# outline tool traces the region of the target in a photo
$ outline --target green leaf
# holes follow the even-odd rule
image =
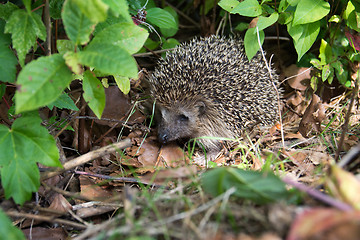
[[[37,37],[42,38],[40,39],[45,40],[46,36],[44,25],[39,23],[39,16],[35,14],[29,13],[24,10],[20,9],[15,11],[10,17],[5,27],[5,33],[11,33],[13,46],[17,52],[20,64],[22,65],[24,64],[25,56],[32,46],[34,46]]]
[[[206,172],[202,176],[202,184],[205,191],[213,196],[217,196],[225,192],[232,187],[236,188],[234,195],[240,198],[252,200],[256,203],[263,204],[270,202],[275,202],[288,196],[288,194],[284,183],[276,176],[271,172],[246,171],[241,169],[226,167],[216,168]]]
[[[0,19],[0,45],[5,45],[9,46],[11,43],[11,35],[9,34],[5,34],[4,31],[6,22],[4,20]]]
[[[171,38],[167,39],[164,43],[163,42],[162,49],[169,49],[174,48],[179,45],[180,45],[180,42],[177,40],[173,38]],[[163,52],[162,55],[162,56],[165,60],[166,54],[166,52]]]
[[[90,35],[94,29],[95,25],[91,21],[91,20],[84,15],[81,11],[79,11],[78,7],[73,0],[66,0],[63,7],[62,14],[63,23],[68,37],[77,45],[82,45],[87,43],[90,39]]]
[[[262,14],[262,10],[260,5],[257,0],[245,0],[241,2],[229,13],[237,14],[236,13],[241,15],[243,16],[252,17],[256,17]]]
[[[178,26],[179,22],[177,12],[172,8],[168,6],[164,8],[164,10],[170,13],[174,18],[176,22],[177,28],[167,28],[169,29],[163,28],[162,27],[161,32],[165,38],[171,37],[175,35],[178,31]]]
[[[81,50],[70,40],[57,40],[56,43],[57,49],[60,54],[63,55],[67,52],[71,51],[73,52],[77,52]]]
[[[228,12],[231,12],[237,7],[235,6],[239,5],[239,1],[237,0],[221,0],[218,4],[219,6]]]
[[[327,64],[332,61],[332,55],[333,57],[332,50],[332,49],[330,45],[323,39],[321,39],[321,43],[319,51],[319,57],[321,61],[320,63],[323,64],[321,65]]]
[[[256,28],[251,28],[247,30],[245,34],[244,41],[245,52],[249,60],[249,61],[253,58],[260,48],[260,47],[258,43],[258,39],[257,32]],[[265,36],[264,32],[263,31],[259,31],[260,38],[261,44],[263,44]]]
[[[79,61],[83,64],[87,66],[93,67],[97,70],[104,73],[111,75],[120,75],[135,78],[137,77],[137,67],[136,63],[134,59],[127,51],[120,47],[115,45],[98,43],[90,43],[85,49],[84,51],[77,53]]]
[[[51,0],[49,4],[49,9],[51,18],[56,19],[61,19],[61,11],[65,0]]]
[[[0,18],[5,19],[3,20],[8,20],[8,19],[12,14],[14,11],[20,9],[16,5],[10,2],[5,3],[7,4],[0,4]]]
[[[0,45],[0,81],[6,82],[13,83],[15,82],[16,70],[17,60],[14,54],[9,48],[9,47],[4,45]]]
[[[331,62],[331,66],[335,68],[336,71],[335,71],[337,78],[339,82],[347,87],[349,87],[351,86],[351,82],[348,78],[348,72],[344,67],[343,63],[341,61],[337,61],[332,63]]]
[[[95,24],[99,22],[102,22],[106,20],[107,16],[107,11],[109,7],[108,5],[104,3],[100,0],[85,0],[87,1],[81,0],[72,0],[79,8],[80,11],[89,19]]]
[[[31,198],[31,193],[37,191],[40,184],[40,174],[36,163],[38,162],[47,166],[61,167],[61,163],[59,161],[59,153],[54,139],[48,132],[45,127],[40,126],[41,120],[39,116],[34,114],[25,114],[20,118],[16,119],[13,124],[11,129],[8,129],[5,125],[0,125],[0,160],[1,180],[5,193],[6,198],[12,197],[17,204],[22,204]]]
[[[52,110],[54,106],[60,109],[68,109],[72,110],[77,111],[79,110],[72,99],[65,93],[63,93],[52,103],[48,105],[48,107],[51,111]]]
[[[167,11],[163,9],[159,8],[152,8],[147,10],[147,21],[151,23],[151,24],[159,27],[161,31],[165,30],[166,31],[170,29],[173,29],[177,31],[178,27],[178,26],[174,17]]]
[[[118,17],[119,15],[123,17],[127,22],[132,22],[132,19],[129,13],[129,9],[128,4],[126,0],[103,0],[103,2],[107,4],[112,11],[115,16]]]
[[[319,33],[320,29],[320,21],[316,22],[302,25],[291,26],[290,24],[287,25],[289,34],[290,34],[294,41],[294,45],[298,55],[298,62],[304,54],[309,50],[315,41]]]
[[[327,64],[323,66],[322,73],[322,81],[324,82],[328,79],[330,75],[334,73],[333,68],[329,66],[331,65]]]
[[[276,11],[268,17],[266,17],[260,16],[259,18],[256,26],[258,27],[259,31],[262,30],[263,30],[268,27],[275,23],[278,19],[279,15]]]
[[[293,22],[293,26],[300,24],[304,24],[316,22],[326,16],[330,11],[330,5],[329,3],[322,0],[301,0],[298,4],[296,8],[296,9]]]
[[[130,54],[133,54],[139,51],[144,44],[149,35],[149,33],[144,29],[138,26],[131,22],[131,23],[124,22],[120,23],[114,24],[106,28],[96,35],[90,44],[98,44],[96,45],[105,44],[111,44],[120,47],[125,50]]]
[[[65,60],[66,65],[70,68],[72,72],[78,75],[81,75],[83,71],[84,70],[82,65],[81,65],[79,60],[78,58],[78,54],[74,52],[70,51],[63,55],[63,57]]]
[[[130,81],[128,77],[118,76],[120,75],[114,75],[114,78],[116,83],[119,88],[124,94],[128,94],[130,90]]]
[[[25,66],[19,74],[17,83],[19,87],[15,94],[16,113],[33,110],[51,103],[57,99],[72,80],[72,74],[66,65],[64,59],[58,54],[45,57],[41,57],[31,62]]]
[[[87,70],[87,71],[84,72],[83,87],[84,93],[84,98],[88,103],[88,104],[91,109],[100,120],[103,111],[105,107],[105,91],[101,83],[97,78],[93,76],[91,72]]]
[[[19,240],[24,240],[26,239],[24,235],[21,230],[14,226],[8,217],[4,214],[2,210],[0,210],[0,227],[1,225],[0,231],[0,235],[2,236],[6,236],[6,239]]]

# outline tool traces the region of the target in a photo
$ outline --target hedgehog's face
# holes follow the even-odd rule
[[[166,108],[162,106],[158,106],[157,127],[158,127],[158,138],[161,143],[165,143],[181,139],[188,139],[196,137],[198,134],[198,122],[201,117],[204,113],[205,109],[205,105],[201,102],[187,107],[183,105],[181,106],[175,105],[170,108]]]

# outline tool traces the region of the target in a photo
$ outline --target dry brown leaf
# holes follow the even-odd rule
[[[299,132],[305,137],[307,137],[315,131],[316,133],[321,132],[321,123],[326,116],[325,113],[325,109],[321,101],[320,97],[315,94],[313,94],[311,103],[310,104],[307,108],[301,121],[299,125]]]
[[[69,211],[67,210],[72,210],[72,206],[62,194],[56,193],[53,200],[48,208],[56,210],[60,212],[66,213]]]
[[[41,240],[63,240],[68,239],[68,233],[62,228],[52,228],[36,227],[32,227],[34,228],[24,229],[22,230],[25,235],[27,239],[30,239],[30,230],[32,239]]]
[[[80,182],[80,186],[81,192],[80,190],[81,195],[90,199],[103,199],[112,197],[112,192],[105,190],[99,186],[95,184],[95,182],[90,178],[86,176],[82,175],[79,178]]]
[[[358,240],[360,235],[360,211],[342,211],[334,209],[318,208],[313,208],[305,211],[297,216],[291,227],[287,240],[348,240]]]
[[[122,93],[117,86],[112,86],[105,88],[106,102],[104,112],[103,110],[102,118],[105,118],[115,120],[124,121],[127,119],[128,115],[133,107],[130,100],[129,96]],[[145,120],[145,116],[138,111],[134,111],[136,112],[129,118],[129,123],[141,123]],[[101,120],[95,120],[96,124],[105,125],[112,127],[118,123],[116,122]],[[94,117],[96,116],[90,109],[90,115]],[[119,127],[122,125],[118,125]]]
[[[289,85],[294,89],[302,91],[305,91],[309,85],[309,80],[311,77],[311,71],[307,68],[303,67],[299,67],[294,64],[293,64],[283,70],[284,78],[290,78],[287,80]]]
[[[144,182],[149,182],[154,179],[154,183],[159,184],[163,184],[169,180],[172,180],[182,178],[180,179],[191,181],[191,180],[197,173],[197,167],[193,165],[189,166],[188,166],[177,168],[173,168],[163,169],[159,170],[154,173],[149,173],[145,175],[140,177]]]
[[[353,174],[342,169],[336,165],[331,165],[331,173],[329,177],[327,177],[326,182],[327,187],[330,191],[336,198],[341,200],[349,204],[360,211],[360,182]]]

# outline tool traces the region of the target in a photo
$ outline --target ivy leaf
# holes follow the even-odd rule
[[[90,44],[112,44],[116,46],[120,47],[127,51],[129,54],[133,54],[139,51],[144,44],[149,35],[147,31],[141,27],[137,26],[133,23],[118,23],[109,26],[96,35]]]
[[[213,196],[217,196],[225,192],[232,187],[236,187],[236,192],[233,194],[239,198],[248,199],[260,204],[266,204],[264,203],[279,201],[279,199],[283,199],[288,196],[288,194],[284,183],[276,176],[271,172],[246,171],[241,169],[226,167],[221,168],[216,168],[206,172],[202,176],[202,184],[205,191]]]
[[[132,19],[129,13],[129,9],[128,4],[126,0],[103,0],[103,2],[107,4],[112,11],[115,16],[118,17],[119,15],[123,17],[127,22],[132,22]]]
[[[40,19],[41,24],[39,21],[39,16],[33,13],[29,13],[22,9],[13,12],[5,26],[5,33],[11,33],[13,46],[16,50],[18,55],[19,61],[21,65],[25,65],[24,64],[25,57],[27,53],[35,43],[38,36],[41,40],[45,40],[46,36],[46,30]]]
[[[13,83],[15,82],[16,70],[17,60],[14,54],[9,48],[9,47],[4,45],[0,45],[0,81],[6,82]]]
[[[90,43],[85,49],[85,50],[77,53],[79,62],[87,66],[94,67],[98,71],[108,74],[113,75],[119,75],[133,78],[137,78],[137,67],[136,63],[134,59],[127,51],[122,48],[118,46],[106,43],[98,43]]]
[[[5,196],[8,200],[11,196],[17,204],[22,204],[31,198],[31,193],[37,191],[40,185],[40,174],[36,163],[38,162],[47,166],[61,167],[61,163],[59,161],[59,153],[54,139],[48,132],[45,127],[40,126],[41,120],[39,116],[34,114],[25,114],[20,118],[16,119],[13,124],[11,129],[8,129],[5,125],[0,125],[0,163],[1,179],[2,185],[5,191]]]
[[[45,57],[41,57],[31,62],[25,66],[19,74],[17,84],[21,85],[15,95],[15,99],[16,113],[33,110],[51,103],[57,99],[72,80],[72,74],[66,65],[64,59],[58,54]]]
[[[108,5],[107,5],[100,0],[86,0],[88,1],[80,0],[72,0],[79,8],[80,11],[89,19],[95,24],[99,22],[102,22],[106,20],[107,16]]]
[[[289,34],[290,34],[293,39],[295,48],[297,52],[298,56],[298,62],[304,54],[309,50],[315,41],[319,33],[320,29],[320,21],[316,22],[307,24],[292,26],[289,24],[287,25]]]
[[[300,0],[298,4],[295,11],[293,23],[293,26],[300,24],[304,24],[316,22],[326,16],[330,11],[330,5],[329,3],[322,0]]]
[[[90,35],[93,31],[96,25],[80,11],[76,3],[72,0],[66,0],[63,7],[62,13],[62,17],[66,33],[71,40],[77,45],[82,45],[87,43],[90,39]]]
[[[21,240],[25,240],[26,239],[24,235],[21,230],[14,226],[8,217],[0,210],[0,226],[2,226],[0,229],[0,235],[2,236],[6,236],[7,239]]]
[[[243,16],[252,17],[256,17],[262,14],[262,10],[260,5],[257,0],[245,0],[241,2],[229,13],[237,14],[236,13],[241,15]]]
[[[105,91],[100,81],[95,77],[92,74],[89,70],[88,70],[84,72],[83,86],[84,94],[84,98],[88,103],[88,104],[91,109],[100,120],[102,114],[105,107]]]

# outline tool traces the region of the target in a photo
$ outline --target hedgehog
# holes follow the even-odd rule
[[[274,123],[278,115],[278,99],[276,90],[272,82],[278,85],[278,75],[271,69],[272,79],[259,51],[250,62],[245,54],[243,42],[241,39],[212,36],[204,38],[196,38],[187,43],[180,44],[172,52],[168,52],[165,59],[161,59],[153,72],[148,78],[152,99],[155,100],[155,117],[159,141],[164,144],[172,141],[195,138],[206,151],[215,152],[221,149],[219,138],[229,138],[233,139],[240,136],[246,130],[258,125],[268,125]]]

